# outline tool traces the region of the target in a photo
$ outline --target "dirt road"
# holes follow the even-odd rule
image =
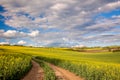
[[[32,68],[24,78],[20,80],[43,80],[44,74],[43,70],[39,65],[39,64],[34,61],[32,61],[33,68],[32,66]]]
[[[50,66],[54,71],[57,78],[57,80],[83,80],[85,79],[78,77],[80,76],[77,76],[74,74],[70,72],[69,71],[62,68],[56,66],[52,64],[49,64]]]
[[[51,68],[52,68],[55,73],[57,80],[83,80],[85,79],[78,77],[80,76],[77,76],[73,73],[69,72],[69,71],[59,67],[52,64],[50,64],[48,63]],[[37,62],[33,61],[32,60],[33,67],[32,68],[24,78],[20,80],[43,80],[44,78],[44,72],[42,68],[41,68]]]

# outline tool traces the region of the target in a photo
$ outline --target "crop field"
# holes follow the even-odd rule
[[[61,67],[70,71],[83,78],[85,78],[85,80],[120,80],[120,52],[94,52],[96,53],[88,52],[81,52],[73,51],[67,48],[38,48],[14,46],[0,46],[0,80],[16,80],[14,79],[16,75],[14,74],[18,74],[19,76],[19,80],[21,76],[25,75],[26,72],[30,69],[31,65],[30,60],[31,62],[31,58],[35,58],[40,65],[42,65],[43,69],[46,70],[50,70],[50,73],[46,73],[48,77],[52,77],[51,79],[46,77],[46,80],[55,80],[54,73],[52,73],[52,72],[46,63],[51,63],[57,66]],[[48,75],[52,74],[51,75],[51,76]]]
[[[24,76],[26,72],[28,72],[32,65],[31,64],[31,58],[32,57],[28,56],[21,54],[13,53],[9,52],[11,53],[5,51],[5,53],[2,49],[0,52],[0,80],[17,80],[23,76]]]

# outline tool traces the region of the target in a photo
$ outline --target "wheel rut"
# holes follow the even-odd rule
[[[20,80],[43,80],[44,78],[44,72],[42,68],[41,68],[37,62],[33,61],[32,60],[32,65],[33,65],[31,69],[28,73],[29,74],[25,74],[27,75]]]
[[[69,71],[62,68],[54,65],[50,63],[46,63],[51,67],[51,70],[52,68],[55,73],[56,79],[57,80],[85,80],[85,79],[75,75],[74,73],[70,72]],[[33,65],[31,69],[28,73],[29,74],[24,75],[26,76],[21,79],[19,80],[44,80],[44,72],[42,68],[41,68],[37,62],[33,61],[32,60],[32,65]]]
[[[52,64],[49,64],[49,65],[53,70],[55,73],[57,80],[86,80],[82,78],[80,78],[80,77],[75,75],[74,73],[70,72],[69,71],[59,67]]]

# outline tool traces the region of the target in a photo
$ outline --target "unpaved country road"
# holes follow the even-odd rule
[[[74,74],[70,72],[69,71],[62,68],[56,66],[52,64],[49,64],[49,65],[54,71],[57,78],[57,80],[86,80],[82,78],[81,78],[78,76],[77,76]]]
[[[37,62],[33,61],[32,62],[33,67],[32,68],[24,78],[20,80],[43,80],[44,74],[43,70],[39,65]]]

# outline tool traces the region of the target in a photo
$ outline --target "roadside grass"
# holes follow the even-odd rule
[[[37,62],[38,64],[39,62],[40,67],[43,68],[44,72],[44,80],[56,80],[56,77],[54,71],[50,68],[48,64],[42,60],[41,60],[34,58],[32,59]]]

